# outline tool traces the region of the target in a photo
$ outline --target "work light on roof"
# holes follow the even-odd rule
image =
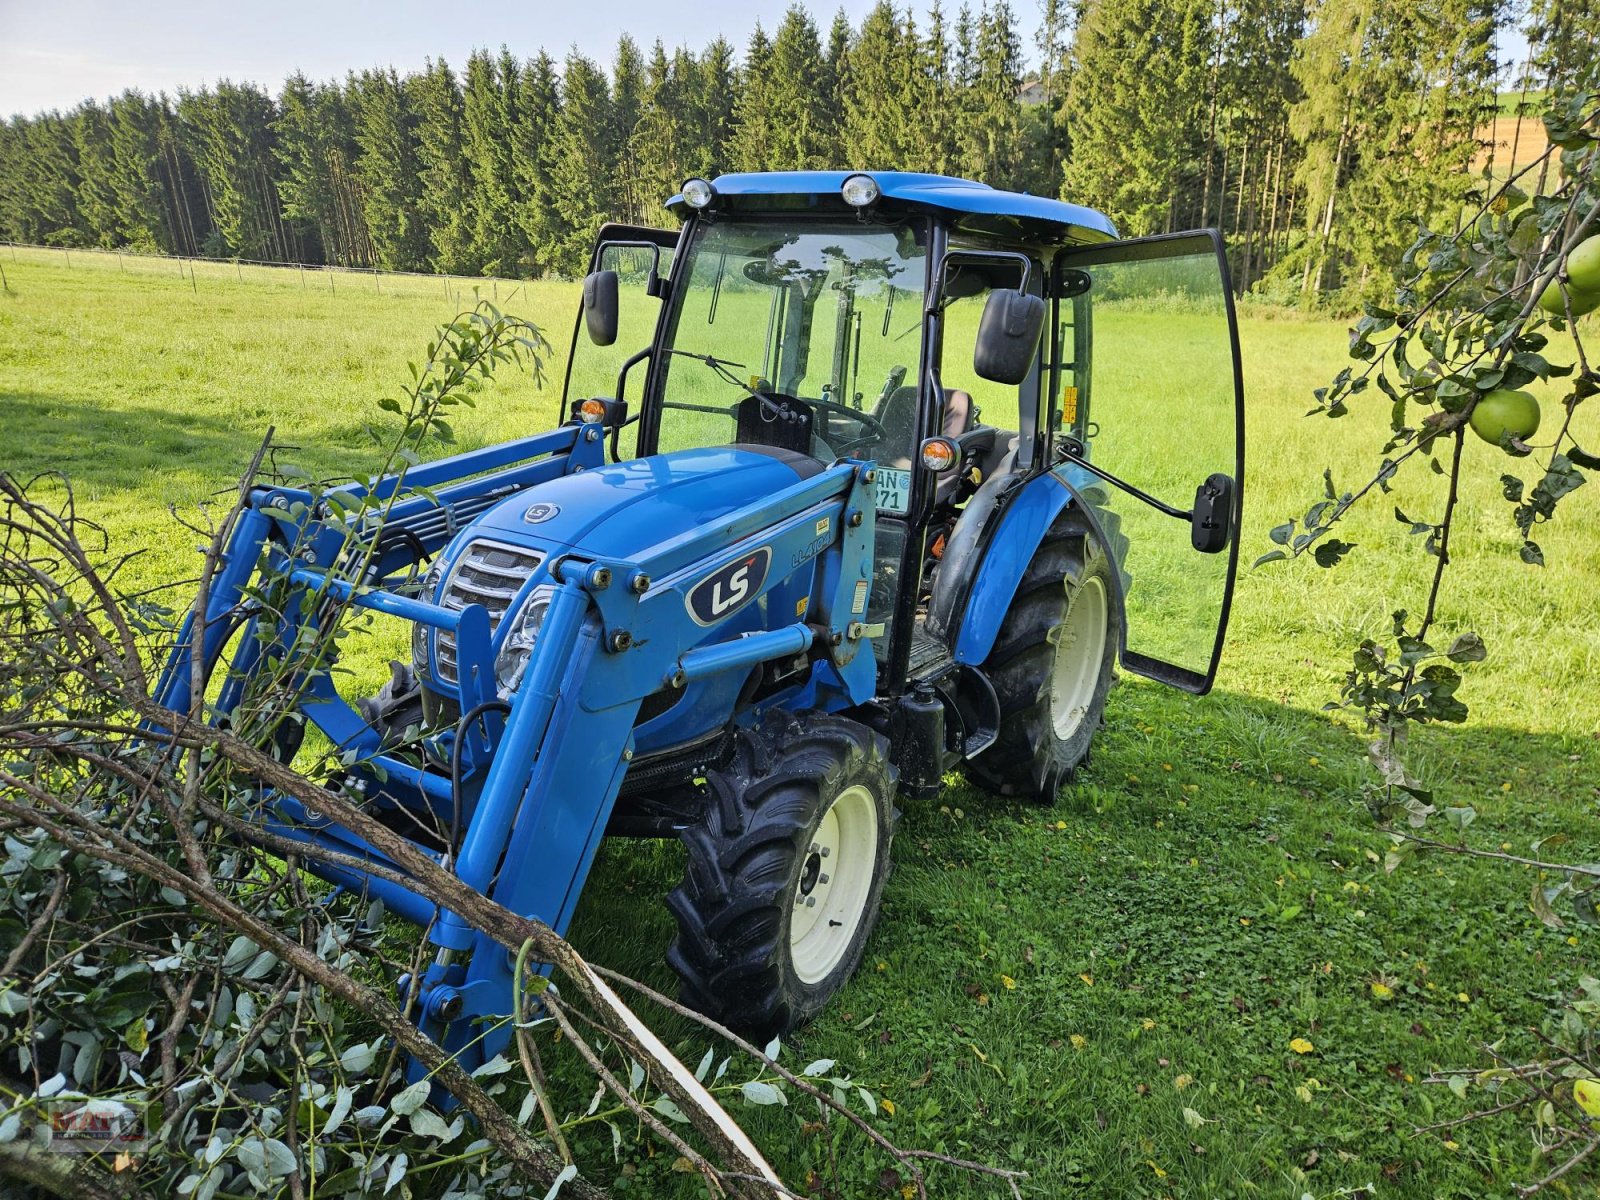
[[[841,186],[841,196],[848,205],[857,208],[863,208],[875,203],[881,194],[879,186],[871,176],[864,174],[854,174],[846,177]]]
[[[685,203],[690,207],[697,210],[706,208],[710,203],[715,193],[712,184],[707,180],[700,178],[691,178],[684,182],[681,191]]]

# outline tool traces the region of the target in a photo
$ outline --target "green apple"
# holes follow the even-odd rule
[[[1600,290],[1592,291],[1581,289],[1569,282],[1565,297],[1558,281],[1552,280],[1541,294],[1538,304],[1541,309],[1552,316],[1564,318],[1567,314],[1567,303],[1570,298],[1572,316],[1578,317],[1600,306]]]
[[[1570,252],[1566,265],[1566,269],[1569,286],[1573,291],[1600,296],[1600,236],[1594,236],[1583,241]]]
[[[1497,389],[1482,396],[1475,405],[1469,418],[1472,429],[1485,441],[1498,446],[1507,432],[1524,441],[1536,432],[1540,423],[1541,413],[1537,399],[1527,391]]]

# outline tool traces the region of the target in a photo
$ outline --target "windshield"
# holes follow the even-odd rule
[[[806,220],[784,213],[781,219],[706,222],[700,225],[674,282],[673,307],[657,372],[663,407],[657,447],[664,451],[750,440],[758,418],[772,421],[778,404],[796,399],[811,421],[809,452],[827,461],[846,455],[908,466],[914,446],[926,251],[923,225],[865,223],[856,219]]]

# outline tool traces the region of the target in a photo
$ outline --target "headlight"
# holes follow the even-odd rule
[[[848,176],[841,185],[841,196],[847,204],[856,208],[863,208],[873,204],[880,196],[880,187],[871,176],[859,173]]]
[[[686,180],[681,187],[681,195],[688,206],[697,210],[706,208],[711,202],[715,194],[715,189],[709,181],[697,177]]]
[[[413,622],[412,630],[413,669],[421,676],[427,675],[430,663],[430,627],[420,622]],[[435,559],[423,578],[418,594],[419,599],[432,604],[443,574],[444,564],[442,555]]]
[[[527,666],[540,627],[546,615],[555,590],[554,586],[546,584],[535,588],[514,618],[508,635],[502,645],[496,660],[496,678],[499,696],[504,699],[517,689]]]

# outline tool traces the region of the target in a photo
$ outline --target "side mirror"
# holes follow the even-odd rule
[[[973,364],[975,373],[986,380],[1007,385],[1018,385],[1025,379],[1033,362],[1046,316],[1046,304],[1042,298],[1019,291],[1005,289],[992,292],[986,302],[979,326],[974,351]]]
[[[615,270],[603,270],[590,273],[585,277],[583,287],[583,311],[586,328],[591,342],[599,346],[611,346],[616,340],[619,322],[618,276]]]
[[[1191,536],[1194,549],[1203,553],[1218,553],[1227,546],[1231,530],[1233,508],[1234,480],[1223,472],[1210,475],[1197,489],[1191,520]]]

